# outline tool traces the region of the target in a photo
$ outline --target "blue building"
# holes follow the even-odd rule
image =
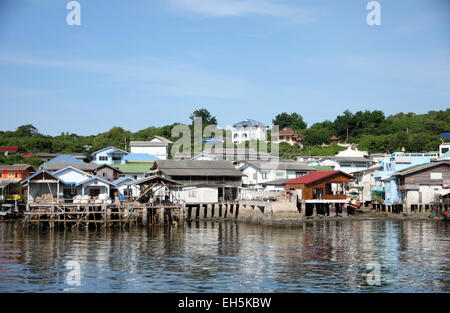
[[[383,192],[386,206],[401,202],[400,193],[399,194],[395,173],[404,169],[415,166],[430,163],[432,159],[437,159],[439,155],[436,153],[412,153],[396,152],[385,157],[380,163],[382,170],[376,171],[374,173],[375,187],[377,192]]]
[[[93,158],[92,162],[98,164],[125,164],[125,158],[129,153],[129,152],[110,146],[108,147],[104,148],[93,153],[92,154]]]

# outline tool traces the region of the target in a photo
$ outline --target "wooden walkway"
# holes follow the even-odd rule
[[[129,202],[115,205],[97,204],[39,204],[35,203],[27,205],[27,209],[24,213],[23,226],[26,227],[34,225],[38,227],[63,227],[67,229],[87,228],[92,227],[96,229],[103,227],[131,227],[151,225],[170,225],[184,220],[184,210],[182,206],[171,204],[159,204],[155,205],[149,204],[133,203]]]

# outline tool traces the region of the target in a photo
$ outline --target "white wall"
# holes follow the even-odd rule
[[[126,181],[117,185],[116,186],[119,193],[119,196],[123,196],[124,191],[126,190],[128,186],[125,184],[131,181],[129,180]],[[138,187],[134,185],[131,186],[132,195],[133,197],[137,197],[140,195],[140,191]]]
[[[187,187],[182,190],[177,192],[177,198],[181,200],[186,202],[187,204],[192,203],[218,203],[218,188],[208,187]]]
[[[147,153],[157,157],[162,160],[168,159],[167,158],[167,147],[163,146],[164,147],[147,147],[131,146],[130,149],[131,153]]]
[[[73,182],[74,183],[79,183],[91,177],[86,173],[81,173],[73,169],[69,168],[55,174],[55,176],[56,176],[63,180],[64,182],[69,183]]]

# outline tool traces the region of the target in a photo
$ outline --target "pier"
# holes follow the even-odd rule
[[[105,204],[31,204],[27,205],[27,211],[23,212],[23,227],[33,226],[42,227],[63,227],[66,229],[89,228],[91,226],[96,229],[102,228],[119,227],[123,228],[127,227],[166,225],[183,222],[184,218],[184,207],[174,204],[146,204],[130,202],[130,203],[113,204],[109,205]]]

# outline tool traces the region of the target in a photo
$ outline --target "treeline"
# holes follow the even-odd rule
[[[303,134],[304,144],[303,149],[296,145],[281,144],[279,149],[282,157],[295,157],[295,155],[332,155],[343,148],[334,145],[329,147],[322,147],[322,143],[329,144],[331,135],[337,136],[339,140],[359,144],[358,149],[367,150],[371,153],[381,152],[386,153],[399,151],[404,147],[409,152],[430,151],[436,151],[440,143],[440,134],[450,131],[450,109],[439,111],[430,111],[426,114],[402,113],[386,117],[382,111],[360,111],[353,113],[347,110],[333,121],[326,121],[314,124],[308,128],[300,113],[281,113],[274,118],[273,123],[281,127],[290,127]],[[160,127],[150,127],[133,133],[120,127],[114,127],[106,132],[88,136],[80,136],[76,134],[62,133],[58,136],[42,135],[34,126],[29,124],[18,127],[15,131],[0,131],[0,146],[19,146],[19,152],[81,153],[87,154],[88,160],[92,152],[108,146],[115,146],[125,150],[131,140],[147,140],[153,136],[163,136],[175,142],[178,138],[171,138],[172,129],[177,123]],[[196,116],[202,117],[205,125],[218,123],[216,119],[207,109],[200,109],[195,111],[188,117],[192,120]],[[0,163],[11,163],[3,158]]]
[[[366,150],[370,153],[380,152],[385,153],[400,151],[403,147],[409,152],[437,151],[440,144],[440,134],[450,131],[450,109],[440,111],[430,111],[426,114],[404,113],[400,113],[386,117],[383,112],[378,110],[372,111],[360,111],[353,113],[347,110],[341,115],[337,116],[334,121],[326,121],[314,124],[308,128],[306,126],[302,129],[296,128],[295,125],[302,124],[297,121],[293,123],[290,127],[300,132],[303,136],[305,149],[308,147],[313,147],[324,143],[329,145],[331,136],[337,136],[341,142],[356,143],[360,150]],[[272,121],[277,122],[277,118]]]

